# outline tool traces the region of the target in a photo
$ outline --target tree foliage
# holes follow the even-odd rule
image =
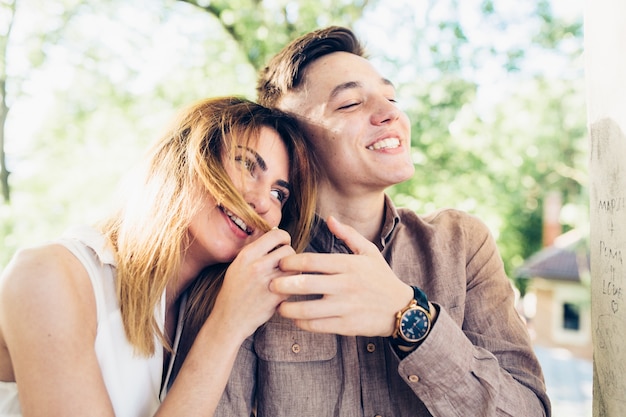
[[[271,2],[264,2],[260,0],[177,0],[193,5],[215,17],[240,48],[245,54],[249,63],[258,71],[273,54],[292,39],[317,27],[335,24],[351,25],[360,17],[364,9],[368,5],[368,0],[351,1],[347,0],[327,0],[298,2],[291,0],[279,0]]]
[[[5,129],[6,121],[9,109],[6,98],[7,90],[7,51],[13,25],[16,7],[15,0],[7,2],[0,2],[0,20],[5,23],[6,30],[0,33],[0,189],[4,202],[8,204],[10,202],[9,173],[6,163],[5,142]]]
[[[505,9],[506,2],[483,1],[481,11],[472,16],[463,10],[460,2],[450,1],[425,2],[422,9],[414,8],[414,15],[393,13],[397,21],[387,25],[404,29],[389,35],[383,45],[399,43],[401,37],[412,37],[411,47],[396,53],[382,48],[373,52],[377,56],[388,56],[381,63],[400,83],[398,87],[401,101],[412,121],[412,143],[416,174],[412,180],[393,187],[390,191],[395,201],[419,212],[428,212],[440,207],[456,207],[476,214],[488,223],[497,238],[507,271],[511,277],[522,261],[542,247],[543,200],[548,192],[556,191],[561,194],[564,206],[561,218],[565,230],[586,225],[587,198],[586,191],[586,121],[583,78],[580,58],[582,46],[581,19],[565,20],[555,17],[547,1],[516,3]],[[521,31],[527,32],[527,37],[504,35]],[[413,25],[400,25],[408,19]]]
[[[566,20],[553,12],[550,1],[515,2],[511,0],[399,0],[395,2],[334,0],[309,1],[211,0],[114,0],[107,2],[84,2],[77,0],[30,0],[16,9],[17,30],[24,4],[29,4],[29,26],[21,25],[21,36],[8,40],[7,97],[23,119],[8,119],[6,137],[7,166],[11,168],[12,203],[0,206],[0,265],[4,265],[17,247],[54,237],[73,222],[94,220],[109,206],[110,195],[119,179],[178,107],[198,98],[228,94],[253,97],[257,70],[288,41],[307,31],[332,24],[351,26],[364,41],[372,59],[385,75],[396,83],[401,105],[412,119],[412,155],[417,168],[415,178],[388,190],[397,203],[423,213],[448,205],[466,210],[485,220],[496,236],[508,273],[541,246],[542,201],[547,191],[560,191],[565,205],[563,219],[566,228],[578,227],[586,221],[586,123],[580,62],[582,35],[580,17]]]

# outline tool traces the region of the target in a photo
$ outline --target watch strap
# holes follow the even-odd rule
[[[426,294],[420,289],[416,286],[411,286],[413,290],[414,295],[414,299],[419,306],[423,308],[427,311],[430,311],[429,303]]]

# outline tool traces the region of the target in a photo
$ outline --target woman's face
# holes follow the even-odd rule
[[[290,193],[289,176],[289,161],[286,146],[276,131],[268,127],[262,127],[257,141],[251,141],[248,148],[238,147],[234,158],[224,158],[224,167],[236,188],[240,191],[246,201],[271,227],[278,226],[282,217],[282,209]],[[245,245],[257,239],[264,232],[247,225],[231,208],[218,205],[213,197],[206,195],[203,207],[192,220],[189,229],[192,242],[187,255],[195,260],[200,268],[213,264],[231,261]]]

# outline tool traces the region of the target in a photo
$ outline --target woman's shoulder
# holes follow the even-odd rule
[[[93,291],[85,269],[79,260],[64,246],[56,243],[47,244],[18,250],[3,272],[0,282],[0,315],[7,314],[26,320],[32,317],[43,319],[63,310],[67,307],[93,299]]]
[[[69,250],[57,243],[49,243],[44,245],[22,248],[17,251],[7,266],[2,276],[2,289],[7,286],[15,290],[22,288],[27,288],[32,285],[47,277],[54,277],[64,273],[68,273],[72,270],[76,260]]]
[[[62,381],[68,372],[79,372],[89,378],[89,350],[93,348],[97,332],[97,320],[94,293],[87,272],[80,261],[64,246],[57,243],[21,249],[16,253],[4,272],[0,284],[0,342],[5,346],[0,351],[0,359],[2,363],[3,380],[19,379],[21,383],[20,390],[33,392],[46,385],[43,381],[52,377]],[[38,380],[31,375],[40,375]]]

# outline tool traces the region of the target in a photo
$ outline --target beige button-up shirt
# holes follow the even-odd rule
[[[533,351],[526,328],[514,306],[514,295],[510,281],[506,276],[495,242],[484,223],[463,212],[447,209],[422,217],[406,209],[397,209],[386,199],[386,216],[381,235],[382,253],[398,277],[407,283],[421,288],[439,309],[437,321],[423,344],[401,361],[395,353],[386,337],[348,337],[331,334],[315,334],[298,329],[288,320],[275,316],[244,343],[215,416],[250,416],[256,400],[256,412],[258,417],[362,417],[366,416],[401,417],[478,417],[501,416],[537,417],[550,416],[550,407],[540,366]],[[346,252],[347,248],[321,225],[308,250],[318,252]]]

